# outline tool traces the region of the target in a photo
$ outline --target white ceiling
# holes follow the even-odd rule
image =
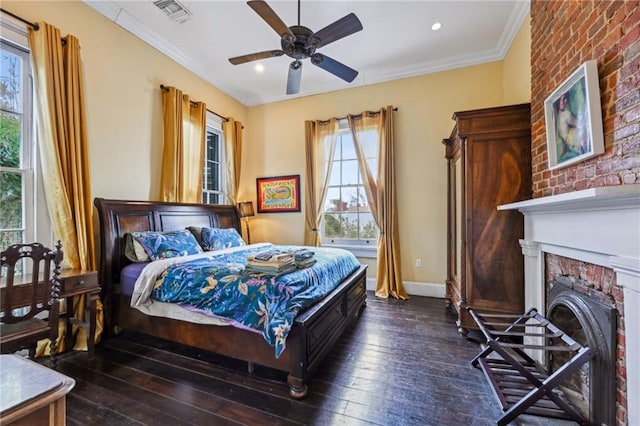
[[[185,23],[174,22],[149,0],[83,0],[90,6],[114,22],[164,53],[246,106],[250,106],[408,77],[502,59],[529,12],[529,0],[407,1],[396,0],[376,1],[301,1],[301,24],[315,32],[353,11],[362,22],[363,30],[323,47],[318,51],[360,72],[352,84],[346,82],[304,60],[300,94],[285,95],[288,67],[292,59],[285,55],[259,61],[264,67],[262,74],[255,71],[253,62],[233,66],[227,58],[267,50],[280,49],[280,36],[242,0],[178,0],[192,15]],[[298,2],[294,0],[267,0],[271,7],[287,26],[297,25]],[[438,31],[431,31],[431,25],[439,21],[443,27]]]

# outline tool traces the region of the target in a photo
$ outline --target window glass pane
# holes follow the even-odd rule
[[[356,159],[355,146],[351,135],[349,131],[348,133],[344,133],[341,137],[342,141],[342,159]]]
[[[22,112],[22,89],[21,85],[22,67],[23,62],[22,58],[4,49],[1,51],[0,84],[0,105],[3,109],[19,113]]]
[[[21,154],[21,115],[10,113],[11,112],[0,111],[0,167],[7,167],[18,168],[21,166],[20,162]]]
[[[14,244],[23,243],[23,231],[0,231],[0,250],[4,250],[9,246]],[[1,271],[2,274],[6,273],[4,267]],[[18,273],[18,271],[15,272]],[[0,275],[3,276],[5,275]]]
[[[338,238],[342,236],[342,231],[341,227],[340,214],[326,214],[324,217],[324,223],[325,237],[332,238]]]
[[[22,173],[2,171],[0,175],[0,229],[22,229],[23,207],[22,203],[23,199],[23,190]]]
[[[327,193],[324,210],[327,212],[333,212],[342,211],[346,208],[342,206],[340,194],[340,187],[334,187],[332,188],[328,188]]]
[[[338,161],[331,163],[331,174],[329,184],[331,186],[340,185],[341,181],[341,176],[340,169],[341,163]]]
[[[219,152],[219,135],[215,133],[209,131],[207,134],[207,160],[219,162],[220,161]]]
[[[358,196],[358,189],[357,185],[352,187],[342,187],[342,200],[346,205],[346,211],[357,211]]]
[[[357,203],[358,211],[362,212],[366,212],[370,211],[370,209],[365,190],[364,186],[358,186],[357,189]]]
[[[371,213],[359,213],[360,231],[360,238],[369,239],[376,239],[378,235],[378,231],[375,222]]]
[[[341,185],[357,185],[360,181],[358,175],[359,175],[358,164],[357,160],[348,160],[342,162],[342,180]]]

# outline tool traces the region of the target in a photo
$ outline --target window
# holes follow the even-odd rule
[[[363,257],[375,257],[379,232],[369,206],[357,160],[355,146],[351,133],[347,126],[346,119],[341,124],[334,155],[330,162],[331,172],[324,209],[323,219],[321,228],[323,244],[348,247],[357,255]],[[372,130],[363,134],[361,140],[364,149],[365,157],[372,174],[377,176],[377,131]]]
[[[27,33],[25,25],[2,15],[0,19],[1,34],[0,45],[0,250],[11,244],[37,241],[48,247],[52,247],[54,240],[43,188],[41,169],[37,149],[33,104],[33,78],[31,72]]]
[[[203,186],[203,204],[221,204],[225,202],[225,195],[223,191],[224,185],[223,160],[223,142],[222,123],[220,118],[208,112],[207,113],[207,120],[205,144],[205,155],[203,171],[204,171]]]
[[[0,205],[0,250],[12,244],[25,242],[34,239],[34,202],[35,186],[34,171],[36,162],[35,155],[35,144],[33,138],[32,83],[28,50],[2,38],[0,48]]]

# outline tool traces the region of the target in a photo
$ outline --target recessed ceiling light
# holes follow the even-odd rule
[[[442,26],[441,23],[437,22],[436,22],[432,25],[431,29],[434,31],[435,31],[439,30]]]
[[[257,63],[254,67],[255,71],[259,73],[262,73],[264,71],[264,67],[261,63]]]

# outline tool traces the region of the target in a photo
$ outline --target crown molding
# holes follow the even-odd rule
[[[503,32],[496,48],[479,52],[469,55],[463,55],[428,61],[409,67],[373,73],[362,73],[351,83],[337,86],[333,83],[318,84],[311,90],[303,90],[297,95],[281,95],[264,97],[253,93],[246,92],[243,88],[234,86],[220,80],[208,69],[203,68],[197,59],[186,56],[177,48],[167,41],[161,36],[148,28],[110,0],[82,0],[86,4],[115,23],[161,52],[245,106],[249,107],[253,106],[353,88],[395,80],[416,77],[422,75],[502,60],[508,51],[514,39],[530,11],[530,0],[518,1],[509,18],[509,24]]]

